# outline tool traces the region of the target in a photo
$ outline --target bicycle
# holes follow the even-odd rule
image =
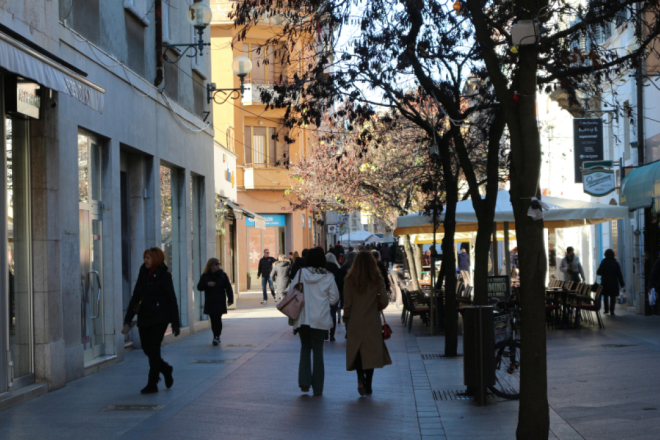
[[[492,393],[501,398],[509,400],[518,400],[520,397],[520,349],[521,345],[520,340],[515,338],[516,332],[517,309],[513,307],[504,306],[502,311],[494,318],[495,336],[495,385],[488,388]]]

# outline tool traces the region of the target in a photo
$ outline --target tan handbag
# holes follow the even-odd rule
[[[297,320],[305,304],[304,293],[304,286],[300,281],[300,277],[303,269],[301,268],[299,271],[298,283],[293,286],[282,300],[277,306],[277,309],[292,320]]]

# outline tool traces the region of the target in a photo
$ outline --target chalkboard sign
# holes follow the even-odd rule
[[[511,284],[508,276],[504,275],[505,276],[488,276],[488,285],[487,289],[489,301],[508,301],[511,291]]]
[[[582,183],[583,179],[582,174],[584,161],[594,161],[603,160],[603,121],[599,118],[578,118],[573,120],[574,128],[574,156],[575,178],[575,183]]]

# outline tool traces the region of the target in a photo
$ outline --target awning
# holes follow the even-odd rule
[[[593,225],[628,217],[628,208],[624,206],[619,206],[576,200],[572,200],[555,197],[545,196],[541,199],[550,207],[549,211],[544,211],[544,227],[549,229],[564,228]],[[417,214],[397,217],[397,226],[394,232],[396,236],[414,234],[433,233],[432,219],[428,216]],[[502,190],[498,192],[496,204],[494,221],[497,225],[497,231],[504,230],[504,222],[508,222],[510,231],[515,230],[515,219],[508,191]],[[456,232],[465,232],[478,231],[478,220],[470,199],[457,203],[456,212]],[[436,232],[444,232],[443,224],[444,216],[444,211],[440,216]]]
[[[76,73],[71,71],[65,67],[4,33],[0,32],[0,67],[27,79],[32,80],[46,87],[71,96],[96,111],[102,114],[104,101],[103,96],[105,90]]]
[[[246,216],[250,218],[254,219],[255,224],[255,228],[260,229],[266,229],[266,223],[265,218],[251,211],[250,211],[238,204],[233,202],[225,197],[217,196],[218,200],[216,198],[216,205],[221,202],[231,208],[235,212],[241,212]]]
[[[654,213],[660,212],[660,161],[637,168],[631,171],[624,179],[621,186],[620,203],[625,206],[631,211],[642,208],[653,208]]]

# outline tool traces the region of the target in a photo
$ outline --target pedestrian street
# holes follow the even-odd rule
[[[25,439],[303,439],[465,439],[515,438],[518,403],[490,397],[486,407],[478,407],[469,399],[438,400],[441,392],[464,390],[462,358],[440,359],[430,355],[443,353],[443,336],[429,337],[427,326],[415,325],[410,333],[399,324],[400,312],[391,305],[385,313],[394,333],[387,343],[394,364],[375,371],[373,396],[359,397],[354,372],[345,371],[344,326],[338,327],[337,342],[325,344],[325,387],[322,397],[300,392],[297,381],[300,342],[272,303],[260,305],[260,293],[242,293],[238,309],[226,316],[220,348],[211,346],[211,330],[200,332],[163,347],[162,357],[174,366],[174,386],[168,390],[160,382],[158,394],[140,395],[149,368],[142,350],[129,351],[125,361],[70,383],[66,387],[0,412],[0,438],[4,440]],[[590,438],[656,438],[660,422],[660,382],[647,368],[660,360],[660,344],[651,336],[660,324],[658,317],[643,318],[624,311],[608,324],[607,332],[588,329],[577,332],[548,330],[549,397],[551,408],[551,438],[569,439]],[[616,374],[623,362],[637,371],[630,377]],[[640,387],[638,377],[646,377],[646,384]],[[118,411],[122,405],[132,406],[131,410]]]

